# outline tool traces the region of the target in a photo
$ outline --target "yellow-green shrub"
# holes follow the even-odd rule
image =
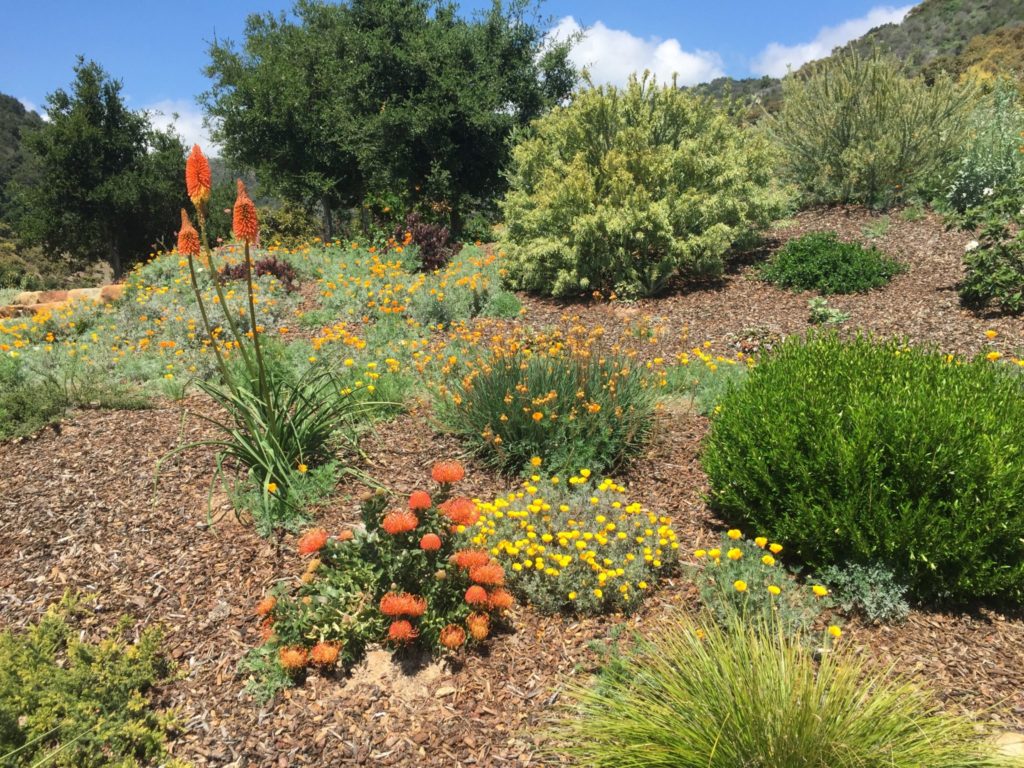
[[[520,289],[559,296],[602,290],[625,296],[654,295],[676,275],[717,276],[722,272],[725,253],[782,210],[784,199],[772,183],[770,146],[761,138],[736,126],[714,103],[671,86],[658,86],[646,75],[621,89],[613,86],[591,87],[577,94],[571,103],[539,119],[513,150],[509,191],[503,204],[507,228],[502,244],[508,254],[509,281]]]

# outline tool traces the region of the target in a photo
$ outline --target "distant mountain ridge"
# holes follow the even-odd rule
[[[834,56],[852,50],[868,54],[876,48],[904,61],[910,74],[937,75],[939,71],[946,71],[955,76],[961,75],[973,66],[981,67],[991,74],[1003,73],[1024,74],[1024,0],[924,0],[911,10],[901,23],[881,25],[833,51],[829,57],[809,62],[797,71],[808,71]],[[771,112],[781,103],[781,79],[766,77],[739,79],[724,77],[692,87],[695,92],[718,97],[729,95],[744,102],[759,103]]]

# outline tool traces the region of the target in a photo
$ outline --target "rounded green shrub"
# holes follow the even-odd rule
[[[759,269],[763,279],[786,288],[817,291],[823,294],[842,294],[862,292],[885,285],[904,269],[898,262],[886,256],[874,247],[866,248],[860,244],[840,241],[835,232],[812,232],[790,241]]]
[[[672,86],[659,87],[646,76],[632,79],[624,89],[608,86],[592,87],[577,94],[571,103],[537,120],[513,149],[509,191],[502,205],[507,228],[501,243],[508,255],[508,279],[516,288],[557,296],[613,290],[622,297],[657,294],[675,275],[716,276],[722,273],[724,254],[782,211],[785,196],[772,184],[770,145],[762,138],[741,128],[711,102]]]
[[[568,704],[550,729],[548,750],[554,758],[568,757],[580,768],[730,768],[737,766],[775,766],[793,768],[965,768],[1005,765],[993,745],[981,739],[970,719],[944,713],[934,694],[888,672],[875,671],[840,639],[817,660],[816,645],[791,638],[773,626],[734,620],[724,627],[713,621],[695,622],[682,615],[661,622],[647,638],[623,650],[613,650],[592,684],[569,683]]]
[[[983,228],[979,241],[970,243],[964,257],[965,276],[959,287],[959,294],[962,304],[976,310],[994,308],[1009,314],[1018,314],[1024,311],[1024,233],[1019,231],[1013,236],[1004,222],[996,221]]]
[[[725,520],[761,531],[780,541],[814,570],[835,564],[883,565],[920,601],[960,601],[978,598],[1020,601],[1024,595],[1024,444],[1019,436],[1024,417],[1023,381],[1006,367],[980,358],[972,362],[891,343],[877,344],[863,337],[843,342],[832,334],[786,343],[750,372],[745,385],[727,392],[706,440],[701,460],[710,480],[710,503]]]

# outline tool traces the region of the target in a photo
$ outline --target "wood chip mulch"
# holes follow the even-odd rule
[[[212,406],[198,396],[143,412],[79,411],[56,429],[0,446],[0,628],[23,626],[69,589],[93,592],[99,618],[87,631],[108,629],[122,613],[167,628],[166,649],[180,666],[182,676],[159,689],[158,703],[177,708],[183,725],[171,745],[174,755],[200,766],[378,765],[385,766],[532,766],[558,764],[538,751],[544,721],[563,699],[565,685],[585,681],[597,661],[590,642],[607,637],[615,625],[647,626],[676,606],[696,606],[693,588],[678,577],[662,587],[636,616],[580,620],[539,615],[527,607],[513,609],[509,630],[493,638],[487,650],[445,662],[394,662],[387,653],[374,653],[347,677],[315,675],[265,708],[252,702],[236,669],[239,658],[258,641],[252,607],[271,584],[302,572],[291,536],[280,550],[225,513],[225,499],[215,494],[215,523],[208,524],[207,497],[213,463],[209,453],[195,450],[168,461],[155,482],[156,463],[171,449],[207,433],[194,414]],[[903,626],[869,626],[851,621],[843,637],[881,663],[921,676],[949,707],[1024,730],[1024,619],[983,610],[971,613],[914,613]],[[1024,349],[1024,319],[976,317],[958,308],[955,291],[966,235],[944,231],[934,216],[912,223],[893,215],[888,232],[873,242],[909,266],[887,289],[829,301],[852,315],[849,325],[965,353],[994,348],[1011,355]],[[681,347],[706,339],[738,340],[757,332],[785,335],[807,330],[807,295],[779,291],[752,279],[747,265],[713,288],[634,304],[604,302],[572,305],[526,299],[528,323],[555,323],[567,309],[588,323],[620,328],[647,314],[658,318]],[[711,542],[715,526],[702,500],[707,485],[697,458],[707,420],[685,408],[662,411],[651,444],[624,474],[634,498],[673,517],[685,548]],[[427,408],[420,407],[374,429],[362,442],[369,473],[400,493],[424,486],[431,462],[461,454],[457,441],[436,432]],[[877,217],[862,210],[809,211],[777,235],[782,240],[813,229],[833,228],[849,239],[864,239],[863,228]],[[356,518],[359,485],[345,482],[319,520],[332,531]],[[485,499],[509,489],[508,483],[469,459],[465,492]],[[989,327],[1000,333],[991,343],[983,335]]]

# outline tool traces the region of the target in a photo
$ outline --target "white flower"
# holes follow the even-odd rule
[[[965,247],[965,251],[968,252],[972,251],[978,248],[980,244],[977,240],[973,240],[967,243]]]
[[[987,197],[993,196],[994,192],[994,191],[991,187],[987,187],[982,190],[982,194]]]

